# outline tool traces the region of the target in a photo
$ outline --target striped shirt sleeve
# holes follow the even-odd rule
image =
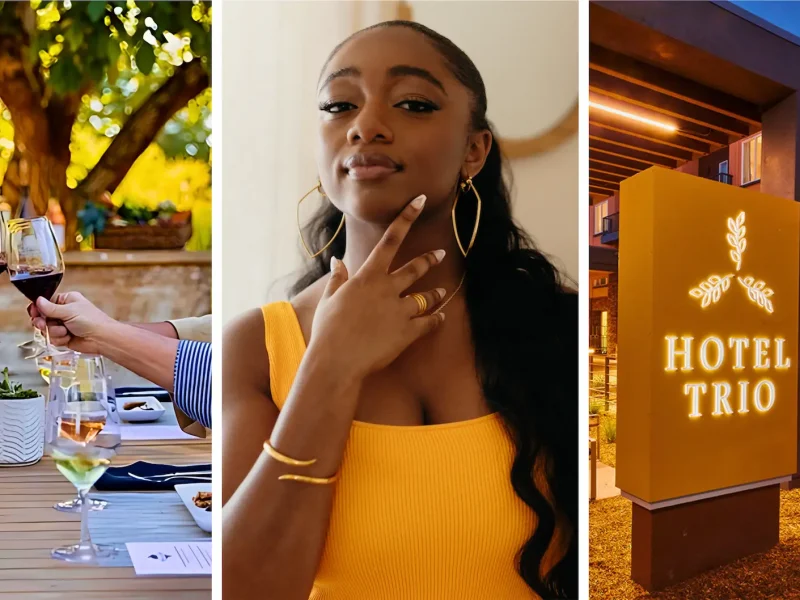
[[[211,408],[212,386],[212,352],[210,343],[187,340],[180,340],[178,346],[174,374],[174,401],[179,409],[191,418],[201,423],[204,427],[211,428],[212,413]]]

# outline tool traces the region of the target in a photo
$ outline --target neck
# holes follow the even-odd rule
[[[430,269],[428,273],[408,288],[407,293],[422,292],[438,287],[445,288],[448,296],[455,291],[464,273],[464,259],[454,236],[450,208],[446,206],[439,210],[426,213],[428,206],[412,226],[399,249],[389,271],[394,271],[414,259],[428,252],[440,249],[446,250],[446,255],[442,263]],[[360,221],[348,215],[346,231],[347,236],[344,262],[350,275],[354,275],[361,267],[385,232],[386,226]]]

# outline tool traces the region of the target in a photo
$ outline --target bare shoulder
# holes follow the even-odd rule
[[[265,340],[265,328],[263,314],[259,307],[248,311],[236,318],[224,329],[223,342],[223,377],[226,385],[234,385],[239,386],[243,384],[262,392],[269,396],[269,360]]]

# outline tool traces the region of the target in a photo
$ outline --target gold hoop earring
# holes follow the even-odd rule
[[[460,190],[456,195],[451,212],[455,237],[462,254],[466,258],[473,245],[478,231],[482,205],[480,196],[473,184],[472,179],[468,178],[465,182],[460,182]],[[474,193],[477,201],[476,217],[472,235],[467,248],[465,250],[459,236],[456,219],[456,208],[460,195],[470,190]]]
[[[321,254],[330,247],[344,226],[345,220],[345,215],[342,213],[342,218],[336,231],[332,237],[325,246],[316,253],[312,253],[305,241],[303,237],[301,224],[300,221],[300,206],[305,199],[315,191],[324,197],[327,197],[321,187],[321,181],[316,186],[307,192],[299,201],[297,205],[297,227],[300,240],[308,256],[313,259]]]

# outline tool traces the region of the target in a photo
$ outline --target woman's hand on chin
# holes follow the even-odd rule
[[[426,311],[421,316],[419,300],[401,294],[445,258],[444,249],[422,254],[394,272],[389,272],[390,266],[407,234],[424,207],[425,195],[411,201],[391,224],[366,261],[356,273],[350,276],[343,262],[333,257],[331,263],[331,275],[315,313],[309,350],[319,352],[335,363],[336,371],[343,377],[356,381],[387,366],[415,341],[435,330],[444,320],[444,313],[431,314],[431,310],[445,297],[446,290],[439,288],[424,293]]]

